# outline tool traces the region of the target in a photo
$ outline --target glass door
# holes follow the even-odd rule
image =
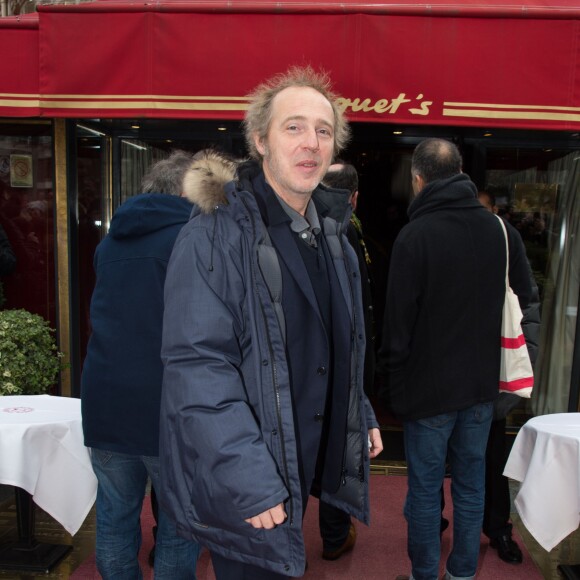
[[[491,147],[487,149],[486,191],[494,195],[498,210],[519,232],[525,244],[527,256],[539,289],[541,308],[541,320],[539,350],[535,368],[536,379],[533,398],[527,404],[524,413],[512,415],[512,421],[520,425],[532,415],[567,412],[569,407],[570,385],[577,317],[580,276],[580,153],[566,149],[538,148],[499,148]]]

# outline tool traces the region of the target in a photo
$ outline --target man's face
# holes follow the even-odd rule
[[[320,92],[308,87],[290,87],[280,92],[274,99],[272,105],[272,116],[267,138],[263,140],[255,136],[255,142],[258,150],[263,156],[263,168],[267,181],[280,197],[292,206],[297,203],[297,196],[309,196],[322,180],[331,162],[334,148],[334,116],[331,104]]]

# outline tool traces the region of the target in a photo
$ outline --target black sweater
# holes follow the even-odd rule
[[[408,210],[410,221],[401,231],[394,245],[389,274],[382,346],[380,352],[381,366],[387,374],[385,378],[389,401],[395,415],[404,420],[413,420],[463,409],[478,403],[491,401],[497,398],[500,360],[500,328],[505,289],[505,240],[499,221],[478,202],[476,188],[467,175],[461,174],[448,179],[435,181],[427,185],[412,202]],[[530,299],[531,289],[524,247],[520,236],[510,237],[510,283],[524,308]]]

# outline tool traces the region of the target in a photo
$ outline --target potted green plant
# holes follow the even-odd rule
[[[30,395],[47,393],[54,384],[61,366],[62,353],[58,351],[53,331],[46,320],[40,316],[21,309],[0,310],[0,396],[9,395]]]

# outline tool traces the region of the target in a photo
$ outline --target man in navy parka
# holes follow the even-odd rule
[[[382,450],[379,427],[362,389],[365,336],[358,260],[344,233],[350,217],[349,192],[318,186],[334,156],[345,142],[349,131],[326,78],[307,67],[274,77],[254,91],[245,121],[247,143],[253,160],[238,167],[237,178],[225,185],[215,182],[216,171],[210,159],[189,171],[186,180],[199,181],[193,217],[181,232],[172,254],[166,284],[162,357],[165,365],[161,418],[161,501],[172,514],[183,534],[209,547],[217,580],[271,580],[303,575],[306,564],[302,520],[306,500],[311,492],[367,523],[369,519],[369,460]]]

